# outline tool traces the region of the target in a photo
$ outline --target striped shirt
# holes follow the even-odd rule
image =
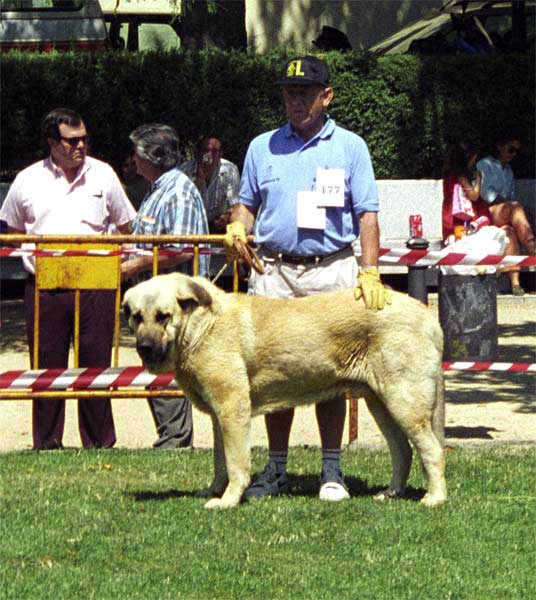
[[[133,233],[143,235],[157,235],[161,234],[176,235],[208,235],[208,224],[206,214],[201,197],[196,187],[184,173],[176,167],[162,174],[154,183],[142,203],[132,226]],[[199,275],[207,277],[209,266],[209,256],[201,255],[199,261]],[[191,272],[188,262],[180,265],[173,269],[185,272]]]
[[[233,205],[238,203],[238,199],[240,183],[240,177],[238,169],[234,163],[222,158],[218,170],[214,172],[208,185],[201,189],[200,191],[207,214],[209,223],[215,221]],[[195,181],[197,170],[197,160],[193,159],[185,162],[180,165],[180,169],[193,181]]]

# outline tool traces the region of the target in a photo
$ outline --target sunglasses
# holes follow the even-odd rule
[[[88,134],[83,136],[69,137],[60,136],[60,139],[66,142],[69,146],[73,147],[73,148],[78,146],[80,142],[83,142],[85,146],[89,141],[89,137]]]
[[[520,148],[518,147],[512,146],[508,146],[506,149],[506,151],[510,154],[516,154],[520,152]]]

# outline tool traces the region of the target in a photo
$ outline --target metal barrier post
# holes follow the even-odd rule
[[[353,397],[347,392],[344,397],[348,400],[349,408],[348,419],[349,419],[348,442],[350,446],[358,441],[358,399]]]
[[[199,274],[199,244],[195,243],[194,244],[193,250],[194,248],[193,262],[192,275],[194,276],[198,276]]]
[[[408,295],[418,300],[428,306],[428,293],[426,279],[428,266],[418,266],[412,265],[408,267]],[[406,243],[406,247],[410,250],[427,250],[429,246],[429,242],[424,238],[410,238]]]

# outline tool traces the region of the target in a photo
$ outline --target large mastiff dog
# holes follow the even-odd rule
[[[400,293],[393,293],[393,304],[378,312],[366,309],[362,301],[356,301],[351,290],[287,300],[225,293],[204,279],[177,274],[156,276],[132,288],[126,293],[122,308],[135,335],[137,350],[147,369],[155,374],[174,370],[179,385],[194,404],[213,418],[215,477],[209,490],[213,497],[205,504],[207,508],[236,507],[250,482],[250,426],[253,415],[334,398],[348,390],[355,396],[363,396],[388,443],[392,460],[392,475],[389,489],[377,495],[380,499],[403,494],[411,464],[412,451],[407,439],[416,447],[428,481],[428,490],[421,502],[428,506],[435,506],[447,500],[442,447],[434,431],[437,410],[443,403],[442,333],[437,321],[424,305]]]

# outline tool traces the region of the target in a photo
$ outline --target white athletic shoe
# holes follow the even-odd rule
[[[327,481],[321,485],[319,495],[319,499],[323,501],[327,501],[336,502],[351,498],[344,484],[336,481]]]

